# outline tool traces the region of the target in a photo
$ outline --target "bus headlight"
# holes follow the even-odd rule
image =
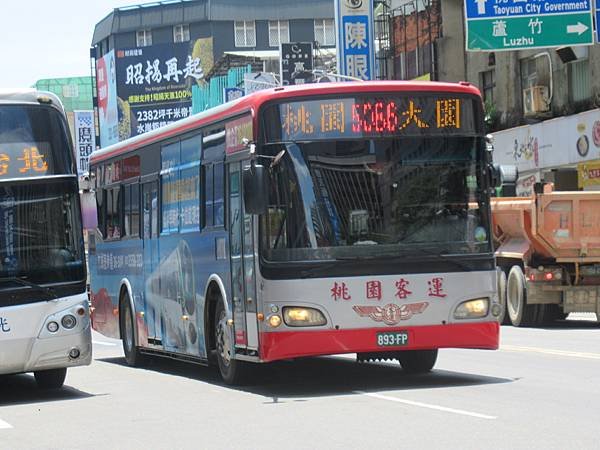
[[[67,329],[71,329],[75,327],[77,323],[76,317],[70,314],[66,314],[68,315],[63,316],[61,320],[61,323],[63,327]]]
[[[466,319],[479,318],[487,316],[489,308],[489,298],[480,298],[462,302],[456,309],[454,313],[454,319]]]
[[[318,310],[313,308],[299,307],[283,307],[283,316],[285,324],[292,327],[303,326],[320,326],[325,325],[327,321],[323,314]]]
[[[47,329],[52,333],[54,333],[58,331],[59,327],[58,323],[54,321],[51,321],[47,323]]]

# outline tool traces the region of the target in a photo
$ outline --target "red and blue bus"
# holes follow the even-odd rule
[[[388,82],[326,83],[261,91],[93,153],[90,166],[97,199],[98,227],[90,237],[89,245],[94,328],[105,335],[122,339],[127,363],[136,365],[152,354],[218,366],[226,383],[240,383],[254,363],[320,355],[356,353],[360,361],[395,357],[408,372],[425,372],[433,369],[439,348],[497,349],[499,336],[496,270],[490,231],[490,192],[495,182],[484,131],[482,101],[478,89],[467,83]]]

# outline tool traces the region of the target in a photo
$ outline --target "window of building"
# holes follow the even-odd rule
[[[537,64],[535,58],[529,58],[525,59],[522,59],[520,63],[521,67],[521,86],[523,90],[534,86],[538,84]]]
[[[586,58],[577,60],[568,64],[568,68],[569,100],[572,102],[580,102],[589,99],[591,95],[591,86],[590,73],[589,60]]]
[[[150,46],[152,45],[152,34],[150,29],[145,29],[141,30],[136,31],[136,41],[137,47],[141,47]]]
[[[278,47],[282,43],[290,43],[289,30],[289,21],[269,21],[269,45],[272,47]]]
[[[314,28],[315,40],[322,46],[331,46],[335,45],[336,41],[335,36],[335,27],[333,19],[315,19],[314,24]]]
[[[235,21],[234,25],[235,33],[235,47],[256,47],[256,40],[255,21]]]
[[[490,71],[480,72],[480,86],[484,102],[493,102],[494,98],[495,78],[495,70],[488,70]]]
[[[190,38],[189,25],[185,24],[178,24],[180,25],[175,25],[173,28],[173,39],[175,43],[186,42],[190,40]]]

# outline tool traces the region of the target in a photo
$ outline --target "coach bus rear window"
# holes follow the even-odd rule
[[[70,150],[65,124],[60,119],[59,112],[48,106],[0,105],[0,181],[13,178],[25,178],[56,174],[73,173],[73,156]]]

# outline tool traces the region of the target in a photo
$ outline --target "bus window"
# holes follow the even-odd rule
[[[222,163],[214,164],[214,175],[213,210],[214,217],[213,226],[224,226],[224,166]]]
[[[204,227],[212,227],[214,224],[213,216],[214,198],[214,186],[213,165],[203,166],[204,196]]]
[[[106,239],[120,239],[122,231],[121,226],[121,218],[122,198],[120,186],[107,191],[107,232]]]
[[[124,217],[125,235],[128,236],[135,237],[139,236],[139,185],[137,184],[126,185],[124,189]]]

